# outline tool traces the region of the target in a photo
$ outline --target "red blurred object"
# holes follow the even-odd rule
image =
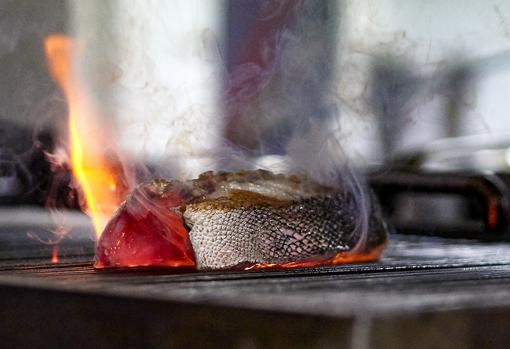
[[[129,267],[154,266],[195,267],[194,255],[184,223],[180,215],[172,210],[183,202],[182,198],[174,192],[169,191],[162,194],[157,186],[151,185],[145,185],[136,189],[119,209],[106,227],[97,245],[95,268],[117,267],[115,266]]]

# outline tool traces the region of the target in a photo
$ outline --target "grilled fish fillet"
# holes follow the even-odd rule
[[[197,179],[186,181],[174,181],[158,180],[141,186],[125,204],[128,208],[137,195],[148,201],[169,197],[173,198],[165,208],[169,214],[180,217],[188,233],[197,269],[222,269],[243,266],[272,266],[305,263],[336,263],[344,261],[369,260],[377,258],[387,239],[387,228],[375,200],[364,206],[351,190],[342,187],[334,188],[321,185],[305,177],[278,175],[264,170],[232,172],[206,172]]]

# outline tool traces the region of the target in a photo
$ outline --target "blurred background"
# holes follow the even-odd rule
[[[368,172],[375,168],[389,170],[404,167],[419,171],[489,171],[506,173],[510,167],[510,124],[507,120],[510,85],[510,2],[491,0],[412,1],[288,0],[183,0],[163,1],[111,0],[71,1],[1,0],[0,7],[0,201],[6,203],[78,208],[78,197],[72,186],[65,152],[67,109],[66,100],[48,73],[43,47],[43,38],[54,33],[65,33],[78,39],[85,48],[76,64],[91,89],[93,102],[116,126],[116,136],[124,155],[147,166],[154,176],[192,177],[205,170],[264,167],[278,171],[290,166],[311,169],[324,167],[323,153]]]
[[[476,142],[506,141],[510,126],[507,121],[507,91],[510,86],[510,4],[504,1],[428,1],[287,1],[283,0],[183,1],[51,1],[47,2],[2,0],[0,20],[1,119],[7,134],[2,140],[4,152],[24,153],[37,135],[52,131],[65,117],[66,103],[47,72],[42,43],[45,35],[64,31],[86,42],[87,48],[81,63],[98,102],[116,120],[124,150],[150,162],[186,158],[180,165],[189,176],[221,162],[225,148],[254,156],[286,153],[292,140],[311,119],[326,127],[342,145],[345,155],[359,165],[380,164],[400,154],[437,147],[435,140],[465,136],[477,136]],[[487,165],[506,165],[502,158],[487,160]]]

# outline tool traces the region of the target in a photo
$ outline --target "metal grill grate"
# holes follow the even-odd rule
[[[361,327],[370,329],[370,340],[377,341],[389,331],[399,331],[400,326],[416,321],[415,336],[397,335],[408,345],[418,338],[424,325],[423,314],[427,314],[425,326],[440,326],[442,317],[465,312],[464,316],[455,320],[472,325],[473,317],[510,308],[510,245],[502,243],[485,244],[476,242],[395,235],[383,259],[376,263],[275,270],[212,272],[192,272],[188,270],[146,269],[92,270],[90,245],[81,255],[69,255],[57,264],[50,263],[49,258],[5,259],[0,264],[0,304],[9,314],[8,318],[26,318],[27,323],[41,321],[42,335],[55,326],[74,326],[50,340],[68,344],[79,337],[78,331],[89,332],[94,340],[107,341],[100,323],[118,321],[118,327],[107,326],[108,330],[116,333],[114,343],[141,340],[132,334],[164,327],[170,332],[158,332],[153,339],[144,337],[144,341],[154,340],[158,343],[197,343],[202,341],[220,345],[210,339],[211,333],[223,333],[226,337],[221,339],[235,346],[246,340],[261,344],[299,345],[314,345],[322,341],[351,344]],[[21,336],[10,333],[3,337],[28,343],[33,333]],[[65,316],[87,317],[80,322],[73,321],[62,325]],[[312,332],[307,340],[296,334],[305,328]],[[510,320],[499,315],[497,329]],[[189,337],[192,327],[198,332]],[[204,326],[211,328],[206,331],[199,331]],[[492,340],[499,338],[491,332]],[[179,325],[174,324],[178,315]],[[332,325],[335,331],[327,330]],[[99,316],[96,320],[88,317]]]

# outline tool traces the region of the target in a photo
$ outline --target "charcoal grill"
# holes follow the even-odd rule
[[[2,312],[0,335],[4,347],[170,347],[235,347],[246,348],[269,347],[325,347],[363,348],[382,347],[504,347],[510,322],[510,246],[505,243],[483,243],[474,241],[394,234],[383,259],[375,263],[274,270],[211,272],[192,272],[188,270],[146,269],[94,270],[92,266],[93,244],[90,238],[75,236],[61,241],[59,263],[51,263],[51,247],[27,238],[18,230],[17,253],[12,253],[13,229],[2,228],[0,250],[0,305]]]

